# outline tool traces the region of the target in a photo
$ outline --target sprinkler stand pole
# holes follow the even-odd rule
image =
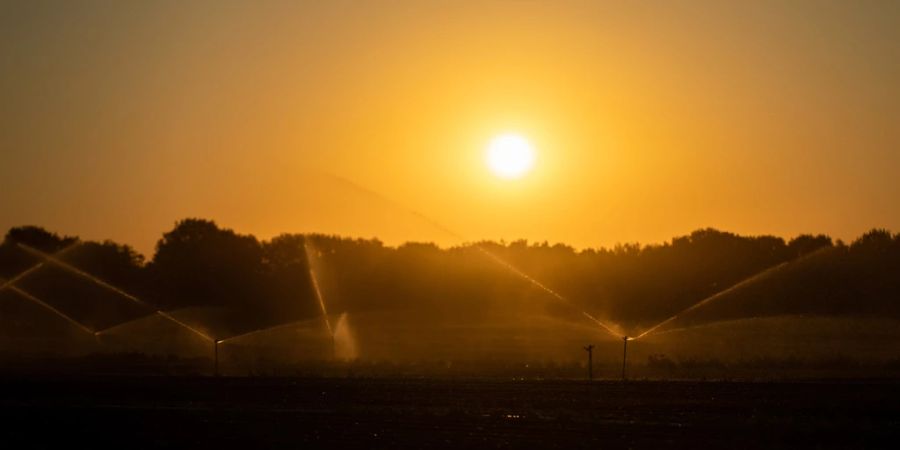
[[[589,345],[584,347],[584,348],[588,353],[588,371],[589,381],[593,381],[593,372],[592,355],[592,351],[594,347],[594,345]]]
[[[219,364],[218,349],[218,345],[219,341],[218,340],[214,340],[214,374],[215,376],[219,376]]]

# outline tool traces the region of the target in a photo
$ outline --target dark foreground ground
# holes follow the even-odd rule
[[[1,448],[209,448],[374,448],[397,447],[432,448],[657,448],[661,447],[724,448],[897,448],[900,435],[900,383],[887,381],[797,382],[750,383],[730,382],[608,382],[463,380],[119,377],[20,377],[0,379]]]

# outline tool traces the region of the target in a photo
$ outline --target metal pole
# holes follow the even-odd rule
[[[623,355],[622,376],[622,380],[625,381],[626,379],[626,373],[627,351],[627,343],[629,339],[627,336],[623,336]]]
[[[219,341],[218,340],[214,340],[214,362],[215,360],[214,374],[215,376],[219,376],[219,364],[218,349],[218,345]]]
[[[584,347],[584,348],[588,353],[588,369],[589,381],[593,381],[593,375],[592,371],[593,367],[592,362],[592,351],[594,347],[594,345],[589,345]]]

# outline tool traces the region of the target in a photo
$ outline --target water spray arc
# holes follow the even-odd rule
[[[71,317],[49,304],[43,301],[29,293],[11,284],[4,285],[4,289],[8,289],[22,297],[42,307],[70,323],[70,324],[91,335],[95,335],[95,331]]]
[[[321,317],[330,340],[332,359],[336,358],[336,329],[332,324],[328,312],[326,303],[313,268],[313,261],[311,255],[311,249],[308,243],[304,241],[303,248],[308,268],[308,275],[321,313]],[[254,330],[215,341],[216,349],[216,353],[218,350],[218,345],[227,343],[231,341],[294,326],[298,324],[310,322],[307,318],[267,327]]]
[[[27,252],[74,274],[90,281],[102,287],[112,291],[129,300],[150,310],[155,314],[189,331],[207,341],[213,343],[214,349],[214,368],[215,374],[218,374],[218,343],[216,339],[209,335],[179,320],[168,313],[157,309],[148,303],[129,293],[103,280],[66,263],[53,256],[40,251],[31,247],[18,243],[19,247]],[[100,336],[105,330],[93,332],[94,336]]]
[[[778,271],[797,260],[793,260],[780,263],[755,274],[731,286],[701,300],[666,319],[649,328],[638,335],[633,339],[639,339],[657,332],[661,328],[677,319],[687,313],[697,309],[743,287],[753,283]],[[822,250],[819,250],[803,257],[804,259],[817,253]]]
[[[563,296],[517,268],[491,252],[476,244],[476,248],[491,259],[500,265],[506,268],[513,273],[531,283],[552,296],[556,299],[577,310],[585,317],[595,323],[612,336],[619,337],[620,335],[613,327],[602,321],[585,311],[578,308]]]
[[[303,247],[308,269],[309,278],[313,287],[314,292],[322,314],[322,318],[331,341],[332,353],[333,360],[336,356],[335,330],[333,328],[328,315],[326,304],[319,285],[318,280],[313,270],[313,260],[312,262],[310,247],[304,238]]]
[[[276,325],[269,327],[254,330],[244,333],[228,337],[217,341],[220,344],[227,343],[233,340],[236,340],[251,336],[262,333],[290,327],[307,321],[309,320],[300,320]]]
[[[810,258],[826,250],[827,247],[809,253],[796,259],[783,262],[770,267],[750,276],[731,286],[705,298],[651,327],[641,333],[632,339],[639,339],[652,334],[658,333],[658,330],[685,314],[717,300],[732,292],[772,275],[793,263]]]
[[[92,335],[96,332],[58,309],[16,286],[15,284],[25,278],[34,273],[45,265],[42,261],[9,279],[0,283],[0,291],[8,289],[21,297],[38,305],[55,315],[63,319],[83,331]],[[58,251],[54,256],[58,257],[81,244],[77,240],[76,242]]]
[[[575,305],[565,297],[517,268],[508,262],[476,243],[472,245],[493,261],[547,293],[576,311],[589,320],[597,325],[607,333],[616,338],[621,337],[621,333],[616,331],[615,327],[598,319]],[[461,242],[467,241],[464,237],[436,221],[421,213],[396,202],[377,192],[347,179],[330,173],[325,174],[353,188],[412,215],[422,221]]]
[[[731,286],[701,300],[668,318],[651,327],[634,337],[623,336],[623,358],[621,378],[623,382],[627,380],[626,376],[627,358],[627,351],[628,341],[635,340],[654,334],[658,334],[662,328],[688,312],[695,310],[728,294],[729,293],[762,279],[780,270],[796,260],[777,264],[753,275]],[[821,249],[804,256],[799,259],[805,259],[824,250],[825,249]],[[691,327],[678,329],[681,330],[691,328]]]
[[[23,271],[0,284],[0,290],[2,290],[17,283],[18,282],[34,273],[46,265],[43,261]],[[76,242],[60,250],[51,256],[58,259],[66,253],[79,246],[82,242],[76,241]],[[22,244],[16,244],[20,246]]]
[[[18,246],[24,250],[74,274],[86,279],[102,287],[112,291],[127,299],[152,311],[156,314],[190,331],[208,341],[214,341],[215,339],[207,334],[181,321],[167,313],[157,309],[148,303],[129,293],[105,281],[87,273],[68,264],[51,255],[45,253],[20,243],[19,242]]]

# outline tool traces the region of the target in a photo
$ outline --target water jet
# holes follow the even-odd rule
[[[46,310],[52,313],[68,322],[83,331],[92,335],[96,335],[95,331],[64,313],[58,309],[27,292],[11,284],[8,283],[3,285],[3,289],[8,289],[17,294],[21,297],[42,307]]]
[[[61,268],[114,292],[129,300],[150,310],[154,313],[190,331],[208,341],[214,341],[215,339],[199,330],[179,320],[167,313],[157,309],[148,303],[133,295],[103,280],[66,263],[53,256],[23,244],[17,243],[20,248],[51,263],[56,265]]]
[[[583,316],[597,325],[612,337],[619,337],[621,333],[616,331],[616,327],[598,319],[587,312],[579,308],[563,296],[517,268],[477,243],[472,245],[481,252],[495,262],[549,294],[556,299],[576,310]],[[329,176],[352,187],[377,198],[386,203],[411,214],[429,225],[461,242],[466,242],[465,238],[422,213],[405,206],[373,190],[334,174],[325,173]]]
[[[481,246],[475,244],[476,248],[495,262],[508,269],[508,270],[549,294],[556,299],[579,312],[585,317],[599,326],[606,332],[612,336],[618,337],[619,333],[610,325],[598,319],[592,315],[576,306],[569,300],[554,290],[548,287],[539,281],[525,273],[496,255]]]
[[[323,320],[328,334],[331,338],[332,355],[332,359],[336,358],[335,340],[334,336],[335,332],[331,324],[329,319],[325,302],[319,286],[318,280],[313,270],[313,263],[309,246],[304,238],[304,253],[307,263],[309,276],[313,289],[315,295],[321,311]]]
[[[0,286],[0,291],[20,281],[40,269],[45,265],[45,262],[39,262],[39,263],[23,271],[2,283]],[[77,241],[76,242],[60,250],[51,256],[58,258],[64,254],[77,247],[82,243]],[[17,245],[22,245],[17,243]]]
[[[750,276],[726,288],[699,301],[677,313],[656,324],[637,335],[634,339],[640,339],[655,332],[659,329],[683,315],[687,313],[725,296],[729,293],[769,276],[779,271],[790,264],[801,260],[809,258],[825,250],[824,248],[812,252],[790,261],[786,261],[775,265]]]
[[[23,271],[9,279],[0,283],[0,291],[8,289],[22,297],[42,307],[46,310],[65,320],[76,327],[90,334],[96,335],[95,331],[54,307],[31,294],[16,286],[15,284],[30,275],[34,273],[45,265],[44,261],[37,264]],[[80,242],[77,241],[59,251],[53,255],[58,257],[80,245]]]

